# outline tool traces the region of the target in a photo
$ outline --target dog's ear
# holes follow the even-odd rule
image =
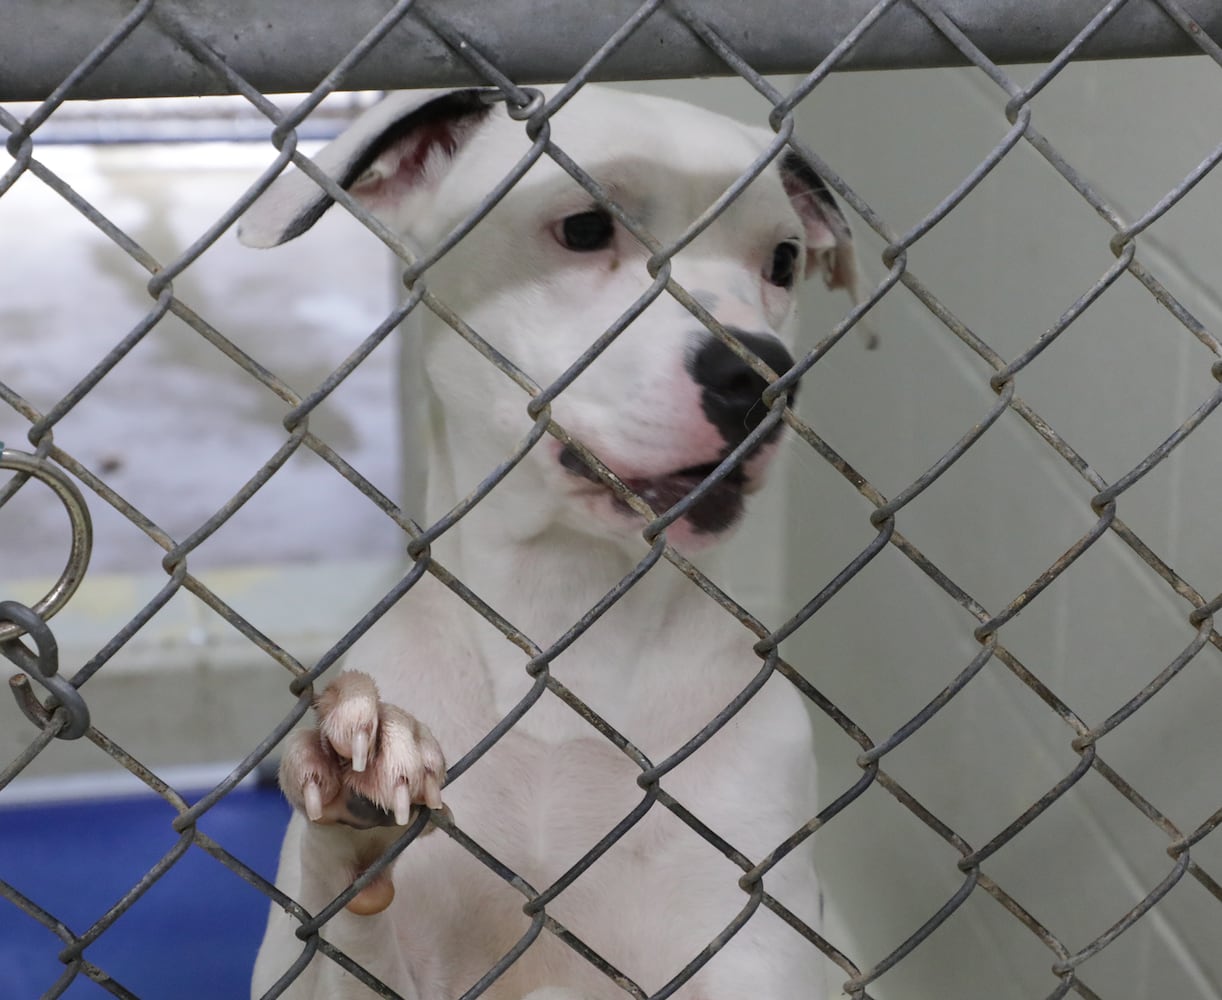
[[[312,158],[315,164],[376,215],[384,216],[399,207],[408,194],[426,185],[455,154],[479,123],[491,113],[487,89],[466,89],[441,93],[403,92],[393,94],[356,119],[345,132]],[[293,239],[308,230],[333,203],[333,199],[303,172],[293,169],[279,176],[243,216],[237,233],[242,242],[251,247],[271,247]]]
[[[806,229],[806,246],[805,277],[821,270],[828,288],[846,288],[854,302],[858,302],[858,281],[856,257],[849,223],[824,182],[803,157],[791,151],[782,158],[780,168],[783,186]]]

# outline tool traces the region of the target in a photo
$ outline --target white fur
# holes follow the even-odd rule
[[[392,810],[393,767],[419,803],[430,798],[428,771],[436,745],[455,762],[531,689],[523,652],[428,574],[349,652],[344,669],[372,675],[396,739],[372,738],[366,767],[313,778],[304,758],[327,760],[327,733],[301,736],[288,750],[282,781],[297,807],[285,840],[277,885],[315,913],[337,894],[399,828],[364,831],[306,819],[345,782]],[[557,377],[650,283],[643,252],[622,230],[608,253],[574,253],[556,239],[556,224],[593,206],[589,196],[544,157],[472,233],[426,274],[427,287],[542,387]],[[607,490],[560,467],[559,444],[546,436],[496,490],[432,547],[435,559],[543,649],[556,640],[647,553],[640,519],[615,506]],[[664,560],[551,665],[552,674],[656,763],[697,734],[761,669],[750,634]],[[643,799],[635,763],[548,692],[486,756],[441,793],[459,827],[542,892]],[[548,908],[548,913],[648,992],[658,991],[748,904],[737,867],[656,802],[640,821]],[[457,998],[527,931],[523,898],[443,833],[432,832],[409,847],[393,867],[393,902],[372,916],[340,912],[323,935],[409,1000]],[[662,242],[673,239],[749,165],[770,137],[720,116],[669,101],[586,88],[553,120],[552,139]],[[684,358],[708,333],[665,293],[554,403],[552,416],[623,479],[642,479],[715,460],[724,443],[706,419]],[[741,713],[660,785],[735,849],[757,862],[816,813],[815,766],[806,707],[790,683],[774,675]],[[435,318],[428,323],[423,353],[430,412],[428,518],[444,514],[514,448],[530,429],[526,394]],[[795,209],[774,165],[674,262],[674,277],[725,323],[793,342],[793,294],[762,277],[777,242],[802,239],[814,255],[825,236]],[[453,157],[438,151],[407,190],[385,191],[398,160],[381,158],[351,190],[411,243],[427,249],[457,223],[530,146],[522,126],[497,111],[466,133]],[[817,949],[762,906],[740,932],[675,995],[681,1000],[824,1000]],[[492,1000],[612,1000],[623,991],[546,930],[484,995]],[[765,876],[765,889],[817,929],[821,901],[807,841]],[[292,173],[244,219],[243,239],[260,246],[273,243],[317,187]],[[380,723],[363,679],[333,687],[319,713],[341,743]],[[302,951],[296,920],[273,907],[251,994],[260,997]],[[332,961],[318,955],[284,995],[295,1000],[343,1000],[373,995]],[[319,163],[334,174],[373,134],[426,99],[396,95],[354,126]],[[667,532],[672,544],[691,551],[711,541],[680,521]]]

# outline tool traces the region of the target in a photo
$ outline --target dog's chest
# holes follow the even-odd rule
[[[539,892],[561,884],[565,886],[548,905],[548,913],[605,957],[649,981],[663,976],[663,967],[651,968],[657,940],[668,939],[667,952],[690,950],[691,955],[731,920],[743,903],[738,870],[709,843],[637,782],[642,770],[613,745],[600,739],[575,740],[555,746],[517,737],[508,739],[482,776],[475,767],[452,792],[455,820]],[[724,816],[710,817],[712,792],[725,799],[746,798],[738,788],[713,789],[691,768],[663,779],[662,788],[698,816],[708,818],[735,842],[738,832],[725,830]],[[686,896],[701,901],[695,913],[689,914],[681,933],[672,926],[673,900]],[[606,921],[607,913],[632,914],[630,921]]]
[[[636,782],[641,770],[612,744],[590,737],[552,744],[511,732],[451,790],[456,817],[466,825],[481,826],[484,835],[499,843],[520,872],[548,881],[559,876],[636,808],[646,795]]]
[[[789,720],[773,709],[774,698],[762,698],[703,741],[700,722],[679,711],[641,718],[621,731],[637,744],[631,755],[587,726],[580,737],[564,740],[537,739],[515,727],[446,793],[463,826],[478,826],[536,886],[550,884],[597,848],[601,852],[597,868],[606,871],[622,863],[633,881],[642,880],[642,871],[655,865],[701,870],[724,859],[681,818],[687,815],[748,854],[764,854],[813,813],[813,781],[794,781],[813,766],[803,729],[780,741],[766,740],[762,752],[750,738]],[[642,764],[661,765],[664,772],[651,783]],[[761,812],[761,794],[772,793],[776,807]],[[693,737],[700,745],[689,756],[684,748]],[[649,755],[638,763],[636,747]],[[768,686],[766,694],[784,690]]]

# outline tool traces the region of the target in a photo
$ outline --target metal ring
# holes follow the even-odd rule
[[[58,497],[67,511],[71,526],[71,548],[64,571],[49,592],[32,606],[32,610],[45,621],[59,611],[75,592],[84,576],[90,559],[92,544],[92,523],[88,508],[80,491],[62,470],[38,456],[4,447],[0,441],[0,470],[7,470],[25,474],[47,485]],[[0,642],[5,642],[24,634],[25,630],[15,623],[0,624]]]

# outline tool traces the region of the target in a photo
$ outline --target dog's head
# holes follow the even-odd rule
[[[467,325],[542,388],[564,375],[607,330],[621,330],[552,402],[552,417],[660,515],[680,501],[753,434],[740,463],[668,530],[668,538],[690,547],[723,535],[741,514],[744,497],[761,484],[781,426],[757,433],[769,410],[760,399],[769,381],[701,323],[702,309],[778,376],[791,368],[796,285],[814,273],[855,295],[855,261],[848,224],[825,185],[801,158],[787,151],[776,158],[722,211],[651,277],[648,248],[548,153],[554,150],[592,177],[622,213],[665,247],[672,244],[760,158],[773,136],[716,114],[674,101],[585,87],[554,116],[537,143],[483,90],[395,94],[365,114],[313,160],[355,199],[425,255],[486,206],[516,167],[522,176],[421,279]],[[472,488],[530,427],[523,391],[439,323],[433,323],[425,347],[425,365],[456,496]],[[510,522],[528,534],[557,519],[585,533],[630,537],[641,522],[573,448],[545,438],[526,458],[523,472],[545,488],[528,490]],[[242,220],[241,238],[251,246],[273,246],[306,232],[334,200],[304,174],[291,170],[276,181]],[[699,304],[694,310],[660,288],[669,274]]]

